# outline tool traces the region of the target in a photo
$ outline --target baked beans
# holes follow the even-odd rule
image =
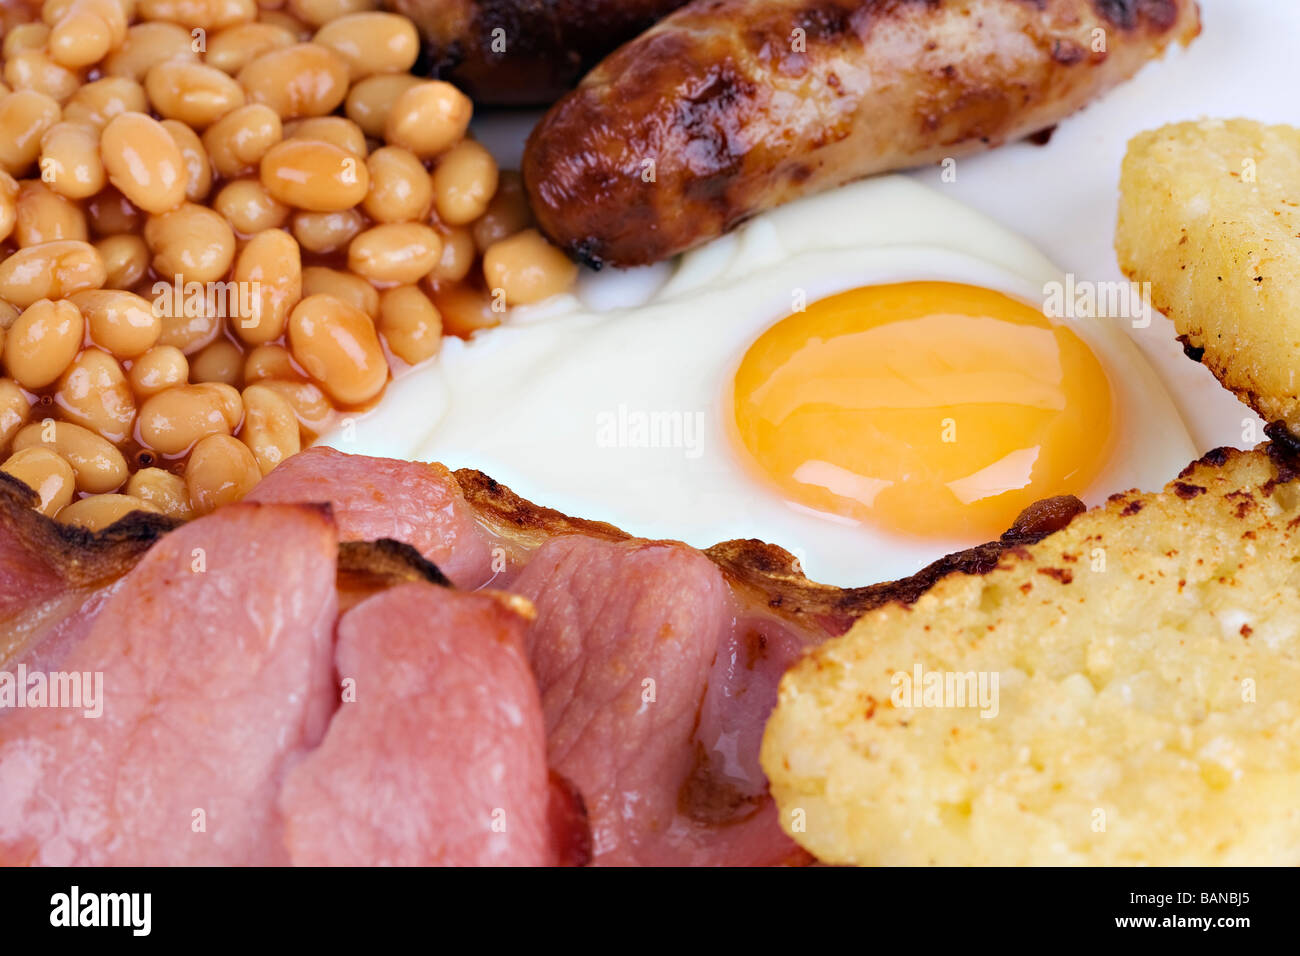
[[[133,362],[129,375],[129,380],[134,393],[141,398],[146,398],[166,390],[185,384],[189,376],[188,360],[180,349],[170,345],[159,345],[152,348]]]
[[[128,481],[126,488],[127,495],[143,501],[169,517],[184,521],[190,520],[194,515],[185,481],[177,475],[158,467],[148,467],[135,472]]]
[[[376,396],[383,388],[387,379],[387,367],[373,322],[364,312],[329,295],[322,294],[306,297],[295,306],[289,320],[288,334],[292,356],[320,386],[337,402],[346,406],[358,405]]]
[[[13,235],[21,248],[66,239],[85,241],[88,237],[88,228],[86,218],[79,205],[51,190],[41,180],[28,180],[21,183],[17,201],[17,218]]]
[[[380,297],[378,329],[389,349],[406,363],[414,365],[429,359],[438,352],[442,333],[442,319],[431,300],[415,285],[404,285],[385,290]]]
[[[414,65],[419,52],[419,38],[414,26],[407,18],[390,13],[362,12],[343,16],[328,22],[319,29],[314,38],[314,42],[328,47],[340,55],[347,64],[351,82],[376,74],[405,73]]]
[[[455,146],[465,136],[472,113],[472,105],[469,99],[452,85],[442,81],[428,81],[409,86],[397,95],[386,115],[384,129],[387,142],[407,148],[422,158],[434,157]]]
[[[328,47],[314,43],[303,43],[268,51],[252,60],[239,71],[238,80],[252,101],[268,105],[284,119],[327,115],[342,103],[348,92],[348,66],[343,57]]]
[[[58,122],[43,133],[39,163],[43,178],[53,191],[69,199],[84,199],[102,190],[106,182],[106,175],[99,151],[99,133],[94,127],[76,122]]]
[[[104,128],[100,144],[102,159],[110,181],[135,206],[152,213],[163,213],[180,205],[186,196],[187,172],[180,148],[162,124],[143,113],[127,112],[115,116]]]
[[[572,285],[577,275],[577,266],[559,250],[547,242],[536,229],[528,229],[490,246],[484,255],[483,268],[489,288],[502,290],[507,305],[523,305],[535,303],[564,291]]]
[[[336,422],[341,409],[365,407],[382,393],[390,374],[437,355],[443,333],[466,335],[500,322],[506,304],[530,302],[566,288],[576,270],[536,232],[519,176],[499,173],[489,153],[466,136],[472,104],[450,85],[409,74],[419,52],[418,33],[406,17],[378,11],[379,0],[48,0],[35,4],[42,22],[16,24],[5,16],[0,68],[0,467],[37,486],[42,511],[70,524],[98,530],[136,510],[185,520],[243,496],[260,478]]]
[[[280,463],[301,449],[301,440],[297,418],[292,405],[275,389],[256,383],[245,388],[242,395],[246,416],[239,436],[252,453],[263,475],[267,474]]]
[[[117,234],[95,241],[94,245],[101,258],[106,272],[105,287],[109,289],[127,290],[136,286],[144,276],[149,266],[150,257],[147,246],[140,236],[133,234]]]
[[[91,348],[81,352],[58,379],[54,400],[64,419],[81,426],[120,446],[129,439],[136,412],[134,397],[124,371],[114,357],[99,349]]]
[[[259,103],[252,103],[231,111],[206,130],[201,140],[217,173],[224,178],[232,178],[254,170],[270,147],[282,139],[282,127],[279,115],[269,107]]]
[[[386,223],[420,220],[426,216],[432,205],[433,187],[431,178],[419,159],[414,153],[399,147],[384,147],[373,151],[366,160],[369,177],[369,188],[363,203],[364,211],[377,222]]]
[[[15,176],[25,174],[38,158],[43,134],[60,119],[62,111],[58,102],[46,94],[31,89],[16,89],[0,98],[0,168]]]
[[[348,266],[352,272],[378,283],[413,283],[430,273],[441,257],[441,237],[432,227],[419,223],[382,223],[359,234],[348,246]]]
[[[102,531],[134,512],[157,513],[158,509],[150,503],[130,495],[118,494],[102,494],[80,499],[63,508],[57,515],[57,520],[61,523],[95,532]]]
[[[64,298],[84,289],[102,288],[107,274],[97,250],[86,242],[77,240],[59,240],[21,248],[0,262],[0,298],[23,309],[42,298]]]
[[[75,478],[71,465],[54,451],[41,447],[29,447],[13,454],[0,466],[0,470],[18,479],[38,494],[39,502],[35,509],[46,515],[52,517],[71,502],[75,487]]]
[[[77,491],[98,495],[114,491],[126,481],[128,474],[125,458],[113,444],[88,429],[74,423],[47,419],[29,424],[19,430],[14,438],[12,447],[16,451],[32,447],[45,447],[54,451],[70,464],[73,469]]]
[[[497,187],[498,173],[495,161],[484,147],[472,140],[462,140],[442,157],[433,173],[433,183],[436,210],[441,221],[450,225],[463,225],[469,223],[483,215]]]
[[[369,174],[363,161],[354,155],[332,144],[312,140],[290,139],[276,144],[263,157],[260,167],[260,180],[270,195],[282,203],[315,212],[343,211],[358,205],[366,196],[369,184]]]
[[[232,110],[245,104],[246,97],[244,88],[227,74],[206,64],[178,59],[171,59],[155,65],[146,72],[144,88],[154,110],[165,118],[178,120],[196,130],[203,130]]]

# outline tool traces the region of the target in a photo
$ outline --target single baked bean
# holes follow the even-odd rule
[[[168,389],[183,385],[188,381],[189,367],[185,355],[176,346],[158,345],[148,351],[133,362],[129,374],[129,382],[136,395],[146,398]]]
[[[184,282],[212,282],[223,277],[233,262],[236,246],[234,234],[228,222],[218,213],[207,207],[191,203],[185,203],[170,212],[150,217],[145,226],[144,237],[154,255],[153,267],[161,277],[181,277]]]
[[[0,470],[22,481],[40,497],[34,509],[51,517],[71,502],[75,487],[75,477],[71,466],[53,450],[41,447],[30,447],[14,453],[0,466]]]
[[[17,203],[17,220],[13,235],[20,247],[34,246],[43,243],[66,239],[85,241],[89,237],[86,217],[77,203],[56,193],[39,180],[29,180],[21,183]]]
[[[183,290],[181,299],[177,301],[173,284],[160,281],[155,286],[155,311],[159,314],[162,327],[158,342],[162,345],[175,347],[187,355],[193,354],[212,342],[221,334],[224,322],[219,310],[205,308],[187,309]]]
[[[60,104],[66,102],[81,85],[81,77],[77,72],[59,65],[43,50],[26,50],[6,59],[3,76],[6,83],[15,90],[30,90],[48,95]]]
[[[199,441],[190,455],[185,472],[185,482],[192,507],[197,515],[208,514],[220,507],[240,500],[261,480],[262,472],[251,450],[238,439],[225,435],[213,435]]]
[[[135,472],[128,481],[125,491],[129,495],[150,504],[163,514],[182,521],[187,521],[194,517],[184,479],[161,468],[149,467]]]
[[[289,207],[270,196],[258,179],[245,178],[231,181],[219,191],[213,202],[213,208],[222,214],[233,227],[238,235],[250,236],[266,230],[280,228],[288,218],[290,211]]]
[[[385,137],[389,144],[403,146],[422,158],[430,158],[449,150],[465,136],[472,113],[472,103],[466,96],[449,83],[435,80],[421,82],[401,92],[392,105],[386,118]]]
[[[259,18],[259,22],[281,27],[293,34],[296,42],[303,42],[310,40],[314,32],[314,28],[286,11],[278,9],[269,9],[263,8]]]
[[[374,74],[404,73],[414,65],[419,52],[419,37],[413,24],[407,17],[387,13],[366,12],[342,16],[325,23],[315,35],[314,41],[335,50],[348,64],[350,78],[352,82]]]
[[[207,30],[216,30],[255,19],[257,15],[257,6],[254,0],[137,0],[137,15],[143,20],[161,20],[177,23],[189,28],[201,28]]]
[[[442,320],[430,299],[415,285],[403,285],[384,291],[380,298],[380,314],[378,329],[389,349],[402,360],[413,365],[426,360],[438,352],[442,333]]]
[[[245,103],[245,91],[238,82],[220,70],[205,64],[181,60],[169,60],[152,66],[145,76],[144,87],[154,110],[164,117],[178,120],[197,130],[205,129],[226,114]]]
[[[99,236],[105,236],[136,232],[141,228],[144,217],[140,210],[123,195],[116,187],[110,185],[85,202],[84,206],[92,232]]]
[[[298,422],[292,405],[276,390],[261,384],[252,384],[242,392],[245,416],[239,437],[249,448],[257,462],[262,475],[267,474],[280,463],[302,449]]]
[[[28,305],[7,333],[4,354],[4,364],[8,375],[25,388],[32,389],[41,388],[54,382],[70,364],[81,349],[84,333],[84,320],[76,306],[71,301],[42,299]]]
[[[208,385],[188,385],[165,390],[147,398],[139,409],[137,430],[143,444],[166,456],[174,456],[186,453],[202,438],[216,434],[229,434],[231,430],[222,396]]]
[[[369,185],[369,175],[364,163],[358,158],[332,144],[309,140],[288,139],[276,144],[263,157],[260,167],[260,180],[272,197],[285,204],[316,212],[340,211],[356,206],[364,199]]]
[[[241,251],[235,266],[234,279],[241,289],[248,288],[251,307],[250,314],[241,314],[231,324],[234,331],[243,341],[253,345],[265,343],[282,335],[289,311],[302,296],[302,269],[298,243],[284,230],[268,230],[253,237]]]
[[[48,42],[51,60],[65,68],[78,69],[97,62],[107,54],[113,45],[113,33],[108,23],[93,11],[74,9],[53,26]]]
[[[290,353],[284,346],[277,344],[259,345],[249,351],[245,359],[243,372],[245,382],[250,384],[269,379],[282,379],[288,381],[305,381],[305,376],[293,363]]]
[[[40,14],[46,25],[53,28],[68,16],[82,12],[93,13],[108,25],[113,44],[120,45],[125,39],[128,15],[134,12],[134,3],[115,0],[49,0],[41,5]]]
[[[504,316],[504,302],[499,308],[494,308],[494,300],[487,294],[469,285],[439,282],[430,284],[428,288],[431,299],[442,318],[444,332],[466,338],[479,330],[498,326]]]
[[[21,314],[21,310],[6,301],[0,300],[0,330],[7,332],[13,325]],[[0,355],[3,350],[0,346]]]
[[[497,187],[498,173],[495,161],[485,148],[473,140],[464,140],[448,151],[439,162],[433,173],[434,200],[439,219],[450,225],[463,225],[469,223],[483,215]]]
[[[140,236],[130,233],[108,236],[93,243],[106,269],[105,289],[129,290],[140,282],[149,266],[150,256],[146,245]]]
[[[533,219],[520,173],[512,171],[502,171],[499,176],[497,188],[482,216],[474,222],[471,228],[475,244],[480,253],[497,242],[516,234],[533,225]]]
[[[91,341],[120,359],[131,358],[141,355],[155,345],[161,332],[161,320],[153,311],[151,303],[135,293],[119,290],[106,289],[79,292],[70,298],[86,320]]]
[[[375,75],[362,80],[351,87],[345,102],[345,114],[362,129],[368,137],[383,138],[389,116],[397,99],[408,90],[425,82],[417,77],[403,73]]]
[[[191,381],[195,383],[205,383],[216,382],[238,387],[242,385],[244,357],[242,351],[229,340],[219,339],[198,352],[191,364]]]
[[[302,283],[302,297],[323,294],[330,295],[361,310],[373,319],[377,319],[379,312],[379,292],[370,282],[352,273],[324,267],[310,267],[303,270]]]
[[[218,32],[209,39],[205,59],[208,64],[232,76],[237,74],[248,62],[269,51],[294,44],[298,39],[296,34],[283,26],[265,22],[249,22],[227,28]]]
[[[222,177],[231,178],[253,170],[270,147],[282,139],[282,127],[280,118],[270,107],[254,102],[233,110],[204,131],[202,141],[211,159],[212,165]]]
[[[39,163],[43,178],[54,192],[69,199],[85,199],[100,191],[106,183],[106,175],[99,152],[99,133],[95,128],[81,123],[60,122],[49,128],[43,136]]]
[[[0,378],[0,453],[7,453],[13,438],[28,420],[30,413],[30,404],[26,395],[16,382],[7,378]]]
[[[102,287],[106,277],[104,266],[93,246],[78,240],[61,240],[23,248],[0,260],[0,297],[22,309],[43,298],[64,298],[80,290]]]
[[[122,494],[101,494],[83,498],[66,506],[55,517],[60,523],[81,528],[93,532],[102,531],[134,512],[159,513],[154,505],[136,497]]]
[[[419,220],[427,215],[433,200],[433,187],[431,178],[418,158],[408,150],[398,147],[383,147],[370,154],[366,161],[370,182],[368,192],[363,202],[363,209],[377,222],[386,223]]]
[[[357,124],[346,118],[334,116],[322,116],[292,121],[285,125],[285,138],[313,140],[330,143],[364,160],[368,150],[365,134]]]
[[[324,392],[313,382],[301,380],[265,379],[260,383],[273,390],[287,401],[292,407],[301,428],[310,434],[319,435],[328,429],[335,416],[334,410]]]
[[[7,173],[0,170],[0,243],[12,233],[17,221],[17,201],[20,187],[17,181]]]
[[[372,321],[364,312],[329,295],[315,295],[303,299],[292,311],[288,326],[290,348],[295,359],[320,386],[341,405],[358,405],[381,392],[388,378],[388,368]]]
[[[326,254],[341,251],[366,225],[365,219],[356,209],[351,208],[330,212],[297,212],[292,219],[292,230],[301,247],[310,252]]]
[[[147,113],[148,105],[144,89],[137,80],[127,77],[106,77],[80,87],[65,105],[63,111],[63,118],[68,121],[86,124],[100,130],[114,117],[125,112]]]
[[[431,274],[433,280],[447,282],[459,282],[468,275],[477,258],[476,246],[471,231],[464,227],[451,227],[438,223],[438,229],[443,239],[443,250],[438,263]]]
[[[102,133],[100,149],[105,168],[113,185],[136,206],[151,213],[163,213],[179,206],[186,197],[187,174],[180,149],[161,123],[142,113],[129,112],[113,117]]]
[[[3,54],[6,59],[28,51],[40,51],[46,47],[51,30],[49,25],[38,22],[20,23],[12,28],[3,37]]]
[[[16,176],[22,175],[35,163],[39,155],[41,136],[60,119],[61,109],[57,101],[42,93],[32,90],[16,90],[0,98],[0,168]]]
[[[350,270],[372,281],[390,283],[413,283],[428,274],[438,262],[441,255],[441,238],[432,227],[419,223],[406,222],[381,224],[361,233],[348,246],[348,264]]]
[[[251,61],[239,71],[238,81],[247,91],[250,101],[266,104],[285,119],[328,115],[341,104],[348,92],[348,65],[341,56],[327,47],[313,43],[302,43],[269,51]]]
[[[334,20],[350,14],[377,9],[380,0],[288,0],[288,9],[300,20],[318,28]]]
[[[213,397],[220,407],[230,432],[233,433],[239,426],[243,417],[243,407],[241,394],[237,388],[221,382],[194,383],[191,387],[197,391]]]
[[[83,351],[76,357],[59,379],[54,398],[65,420],[82,426],[119,445],[130,437],[136,411],[133,395],[121,366],[110,354],[91,347]]]
[[[553,246],[535,229],[528,229],[493,245],[484,253],[483,268],[489,288],[502,290],[507,305],[524,305],[534,303],[570,289],[577,276],[577,266],[557,248]]]
[[[98,495],[116,490],[126,481],[128,471],[125,458],[113,444],[88,429],[70,422],[47,419],[24,426],[15,436],[12,447],[16,451],[32,447],[45,447],[54,451],[70,464],[73,470],[78,491]]]
[[[187,125],[176,120],[166,119],[161,124],[178,148],[182,158],[186,174],[185,198],[192,202],[202,202],[210,193],[212,182],[212,168],[210,159],[197,133]]]
[[[108,55],[103,64],[104,73],[110,76],[128,77],[138,82],[142,81],[149,68],[158,63],[173,59],[195,61],[199,58],[193,48],[193,38],[190,32],[177,24],[163,21],[139,22],[129,27],[124,43]]]

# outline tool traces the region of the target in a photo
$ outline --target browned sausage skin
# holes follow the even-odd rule
[[[608,57],[575,90],[554,106],[529,138],[522,171],[534,210],[545,233],[587,264],[639,265],[662,260],[721,234],[761,210],[874,173],[938,161],[1020,138],[1050,126],[1132,75],[1173,41],[1190,42],[1200,31],[1195,0],[696,0]]]
[[[385,0],[387,7],[412,19],[423,34],[431,56],[433,74],[456,82],[479,104],[519,106],[548,106],[573,87],[583,75],[605,55],[681,5],[686,0]]]

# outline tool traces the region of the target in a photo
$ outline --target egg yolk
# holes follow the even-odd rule
[[[1103,367],[1087,346],[1069,328],[1049,322],[1040,310],[992,290],[950,283],[914,282],[863,287],[816,302],[767,330],[746,352],[734,380],[734,416],[739,440],[759,471],[793,503],[911,535],[988,540],[1006,530],[1024,507],[1044,497],[1083,492],[1109,455],[1114,414],[1111,388]]]

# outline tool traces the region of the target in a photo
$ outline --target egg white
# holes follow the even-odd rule
[[[701,548],[731,538],[758,538],[788,548],[813,580],[853,587],[908,575],[946,552],[978,542],[910,538],[792,504],[746,469],[726,423],[735,368],[754,339],[798,305],[863,285],[914,280],[965,282],[1042,303],[1045,283],[1066,281],[1062,272],[1026,242],[973,210],[903,176],[868,180],[774,210],[670,265],[584,276],[575,293],[511,312],[507,324],[464,341],[448,338],[438,358],[396,380],[374,411],[322,437],[321,442],[345,451],[478,468],[530,500],[581,517],[607,521],[641,537],[679,539]],[[1097,355],[1113,384],[1118,430],[1110,457],[1085,499],[1094,505],[1116,490],[1160,488],[1197,454],[1171,399],[1117,319],[1064,319]],[[636,422],[652,412],[687,426],[664,435],[678,447],[637,447]]]

